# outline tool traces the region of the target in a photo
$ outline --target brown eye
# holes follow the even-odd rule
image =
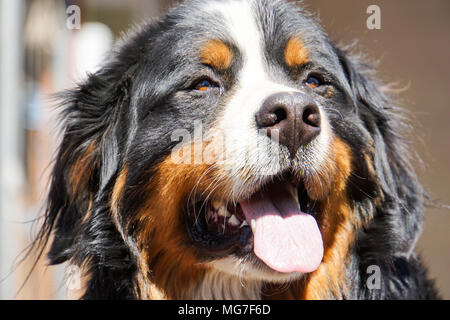
[[[317,77],[313,76],[309,76],[307,80],[306,79],[305,84],[314,89],[322,85],[323,84],[321,80]]]
[[[198,82],[195,87],[195,90],[202,91],[207,91],[211,89],[213,89],[218,87],[218,85],[212,81],[205,79]]]

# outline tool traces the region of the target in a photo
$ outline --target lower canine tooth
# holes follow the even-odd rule
[[[233,226],[237,226],[241,223],[240,222],[236,217],[235,215],[232,215],[230,219],[229,217],[228,223],[232,225]]]
[[[251,228],[253,233],[255,233],[256,229],[256,223],[255,219],[252,219],[251,222]]]
[[[245,226],[249,226],[248,225],[247,221],[246,221],[242,222],[242,224],[240,225],[240,229],[241,228]]]

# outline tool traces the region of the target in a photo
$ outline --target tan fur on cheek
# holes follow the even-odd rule
[[[332,145],[332,152],[334,156],[334,161],[335,171],[331,177],[332,187],[329,194],[322,203],[320,210],[319,224],[321,229],[324,246],[324,257],[322,262],[318,269],[313,273],[309,274],[302,294],[302,299],[326,299],[332,297],[342,298],[346,291],[345,266],[349,250],[355,239],[355,235],[354,230],[360,225],[360,221],[355,214],[347,193],[347,183],[352,171],[352,154],[349,146],[340,139],[335,138]]]
[[[209,268],[200,261],[188,237],[183,215],[186,201],[195,189],[199,192],[209,190],[216,179],[210,165],[205,164],[175,163],[169,157],[156,168],[156,172],[148,186],[148,198],[144,206],[140,211],[138,224],[141,230],[137,237],[138,247],[142,256],[141,267],[143,278],[147,278],[169,298],[175,299],[186,298],[182,295],[187,292],[189,288],[200,281]]]

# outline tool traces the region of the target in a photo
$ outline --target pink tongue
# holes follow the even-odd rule
[[[294,272],[308,273],[317,269],[323,258],[323,246],[321,234],[317,225],[316,221],[311,215],[303,213],[300,211],[293,197],[285,185],[279,184],[267,191],[259,193],[247,201],[240,202],[241,206],[247,221],[251,225],[252,218],[256,221],[255,225],[254,242],[254,253],[271,268],[277,271],[285,273]]]

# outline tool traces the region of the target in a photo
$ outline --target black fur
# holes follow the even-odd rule
[[[222,101],[232,90],[239,67],[239,50],[235,48],[236,62],[227,74],[218,74],[224,84],[225,96],[212,95],[202,100],[188,90],[205,69],[196,58],[197,39],[226,35],[218,17],[207,17],[201,9],[202,1],[194,1],[192,6],[183,6],[170,12],[165,18],[140,28],[118,46],[102,69],[72,91],[65,93],[62,105],[63,137],[54,166],[44,225],[37,241],[42,244],[54,233],[49,258],[53,265],[68,261],[87,268],[90,277],[84,299],[133,299],[141,297],[136,288],[137,257],[135,239],[140,230],[132,218],[145,194],[142,188],[152,177],[152,168],[171,151],[174,144],[170,139],[171,132],[178,127],[193,131],[192,123],[197,119],[211,124]],[[316,97],[325,107],[334,131],[360,158],[354,159],[355,171],[348,191],[357,214],[372,220],[367,229],[359,230],[347,271],[351,289],[350,299],[431,299],[438,298],[431,282],[427,279],[425,270],[413,250],[422,225],[424,193],[411,166],[407,145],[403,138],[404,121],[390,97],[380,90],[380,85],[372,78],[372,68],[334,45],[308,15],[293,5],[275,1],[261,0],[257,10],[265,37],[267,61],[275,77],[291,85],[310,71],[322,71],[326,82],[333,83],[336,93],[332,98]],[[312,50],[314,63],[293,74],[283,65],[282,52],[287,37],[299,33],[307,35],[304,42]],[[134,188],[126,190],[121,212],[120,231],[113,223],[110,206],[112,188],[125,162],[130,165],[126,184]],[[371,264],[381,267],[382,281],[380,290],[368,290],[365,285],[368,276],[367,269]],[[87,178],[79,190],[75,190],[71,178],[74,167]],[[364,152],[370,156],[376,172],[371,171],[363,157]],[[84,165],[80,168],[76,165],[85,154]],[[91,214],[85,216],[91,201]]]

